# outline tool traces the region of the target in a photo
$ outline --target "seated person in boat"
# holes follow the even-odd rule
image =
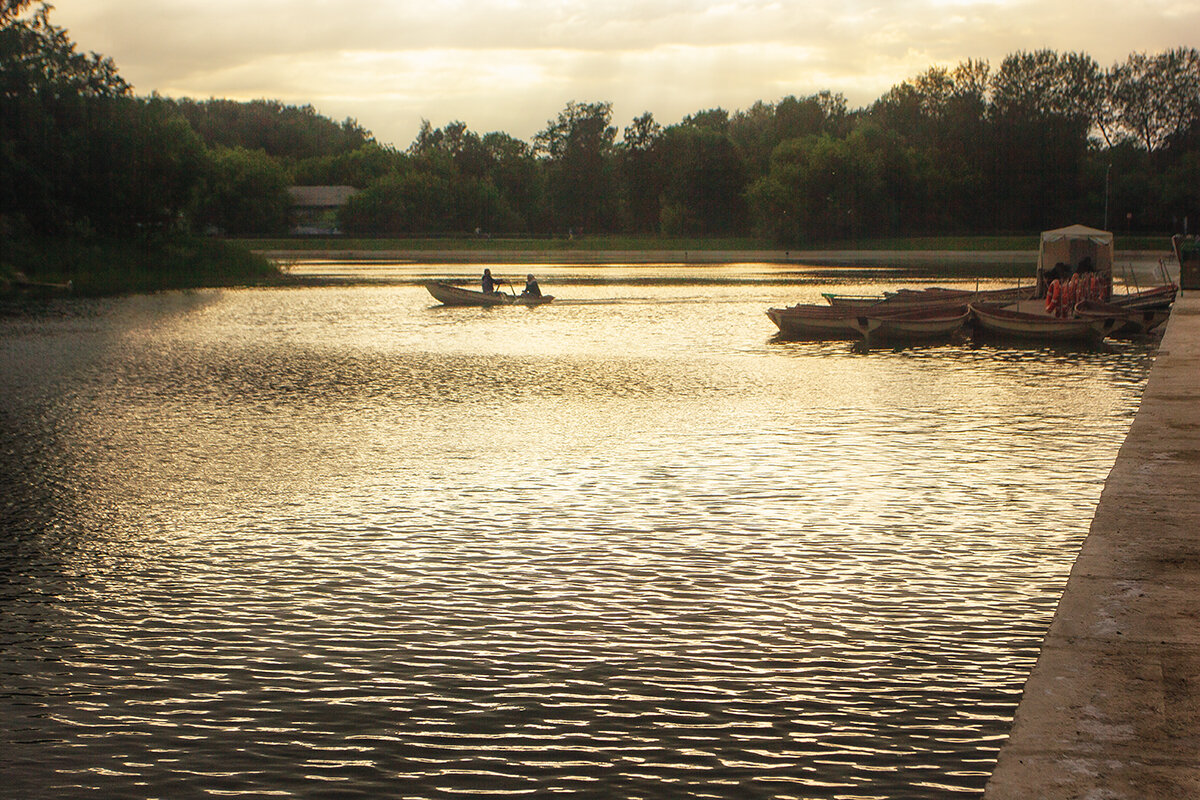
[[[1047,273],[1046,278],[1048,283],[1054,280],[1066,281],[1070,276],[1072,272],[1070,266],[1065,263],[1060,261],[1055,264],[1054,268]]]
[[[527,281],[521,296],[532,297],[536,297],[540,298],[542,295],[540,288],[533,274],[527,275]]]
[[[481,281],[481,285],[483,293],[495,293],[497,290],[497,282],[490,273],[490,269],[485,268]]]

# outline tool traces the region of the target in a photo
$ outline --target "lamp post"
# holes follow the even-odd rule
[[[1105,196],[1104,221],[1103,230],[1108,230],[1109,197],[1110,175],[1112,168],[1111,162],[1106,168],[1105,185]]]

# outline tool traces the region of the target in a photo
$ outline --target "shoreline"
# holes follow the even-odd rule
[[[298,260],[402,261],[416,263],[448,263],[637,264],[705,265],[739,263],[800,264],[816,266],[856,266],[885,263],[900,264],[970,263],[979,264],[1037,264],[1037,250],[674,250],[641,250],[627,249],[568,251],[477,249],[473,250],[445,249],[440,250],[416,249],[371,250],[361,249],[253,249],[252,253],[275,261]],[[1116,250],[1115,260],[1143,261],[1173,258],[1169,250]]]
[[[592,265],[631,264],[705,265],[739,263],[798,264],[818,266],[857,266],[887,262],[898,264],[963,263],[1010,264],[1036,263],[1037,251],[1018,250],[996,251],[932,250],[645,250],[622,249],[602,250],[514,250],[484,249],[472,250],[444,249],[440,250],[420,249],[371,250],[355,249],[304,250],[270,249],[250,251],[274,261],[297,260],[403,261],[414,263],[481,263],[588,264]]]
[[[929,278],[1034,276],[1038,255],[1036,250],[640,250],[625,249],[577,251],[497,250],[431,250],[421,249],[365,250],[360,249],[302,250],[266,249],[251,251],[277,265],[287,275],[296,264],[320,264],[361,265],[483,266],[580,267],[640,267],[705,268],[726,265],[757,264],[788,268],[905,269],[926,271]],[[1115,278],[1157,284],[1162,282],[1162,263],[1173,281],[1178,280],[1178,267],[1171,253],[1155,250],[1118,250],[1114,258]],[[321,276],[332,282],[354,282],[354,275]],[[303,282],[316,276],[291,275],[292,279]]]

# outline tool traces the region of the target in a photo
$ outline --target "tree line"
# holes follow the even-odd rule
[[[309,106],[135,96],[110,59],[78,51],[65,32],[50,21],[47,5],[31,9],[31,0],[0,0],[0,233],[143,235],[179,230],[218,232],[236,236],[277,235],[289,230],[289,185],[349,184],[360,190],[339,213],[342,231],[355,235],[630,233],[699,236],[758,236],[787,246],[865,237],[1030,231],[1080,221],[1124,231],[1165,232],[1200,226],[1200,51],[1185,47],[1154,54],[1136,53],[1106,69],[1084,53],[1017,52],[996,66],[977,60],[931,69],[894,87],[869,106],[850,110],[843,95],[827,91],[754,104],[745,110],[705,109],[665,127],[648,110],[619,129],[609,102],[570,102],[528,142],[499,131],[480,134],[458,120],[436,129],[426,120],[405,149],[383,145],[353,119],[335,123]]]

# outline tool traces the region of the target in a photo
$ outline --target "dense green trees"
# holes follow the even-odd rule
[[[593,232],[615,230],[617,218],[616,190],[613,155],[617,129],[612,124],[612,103],[579,103],[572,101],[534,139],[534,152],[544,158],[551,221],[556,228]]]
[[[995,70],[986,62],[970,60],[951,68],[938,66],[893,88],[869,108],[848,111],[844,97],[827,92],[755,104],[745,111],[701,110],[665,128],[648,111],[632,120],[618,141],[610,103],[570,103],[534,137],[531,154],[518,149],[522,192],[502,191],[505,224],[478,217],[491,232],[563,233],[571,230],[653,232],[674,235],[760,234],[791,244],[860,236],[1034,230],[1078,220],[1130,229],[1163,231],[1200,220],[1200,209],[1186,183],[1196,170],[1195,144],[1200,136],[1200,59],[1195,50],[1180,49],[1153,56],[1137,54],[1107,70],[1083,53],[1021,52],[1007,56]],[[476,151],[479,140],[460,122],[443,131],[423,127],[409,153],[417,154],[450,140],[458,172],[437,172],[452,183],[483,180],[500,187],[498,163],[475,156],[465,170],[463,153]],[[469,230],[452,209],[437,230]]]
[[[63,30],[49,23],[49,8],[43,5],[27,18],[20,15],[30,3],[25,0],[2,0],[0,7],[0,219],[49,231],[62,230],[77,222],[86,224],[91,202],[80,180],[94,186],[96,175],[111,173],[108,156],[93,146],[91,132],[119,135],[110,123],[129,106],[123,102],[130,88],[120,79],[112,62],[94,54],[79,54]],[[93,155],[101,160],[94,164]]]
[[[863,236],[1036,230],[1077,220],[1127,230],[1167,231],[1200,224],[1200,51],[1183,47],[1157,54],[1136,53],[1106,69],[1084,53],[1017,52],[995,66],[976,60],[931,69],[892,88],[868,108],[849,110],[843,96],[828,92],[756,102],[744,111],[705,108],[665,127],[647,110],[619,132],[608,102],[570,102],[527,143],[502,132],[477,133],[459,120],[437,129],[425,121],[404,151],[380,144],[352,118],[336,123],[309,106],[294,107],[267,100],[248,102],[134,97],[109,58],[83,53],[28,0],[0,0],[0,232],[128,236],[167,231],[218,231],[233,235],[276,235],[289,229],[287,185],[345,184],[361,190],[341,212],[342,229],[358,235],[407,235],[433,233],[542,234],[626,232],[690,235],[758,234],[791,245]]]
[[[290,199],[287,189],[289,182],[287,174],[277,160],[271,158],[262,150],[248,150],[240,146],[215,148],[210,153],[210,163],[207,173],[208,180],[198,208],[198,221],[208,229],[222,231],[230,235],[247,235],[262,234],[285,235],[288,231]]]
[[[178,110],[208,145],[229,148],[239,147],[249,150],[261,150],[275,158],[298,160],[350,152],[367,144],[372,136],[354,120],[349,118],[338,124],[322,116],[311,106],[292,107],[270,100],[258,100],[245,103],[220,99],[200,101],[185,98],[174,101]]]

